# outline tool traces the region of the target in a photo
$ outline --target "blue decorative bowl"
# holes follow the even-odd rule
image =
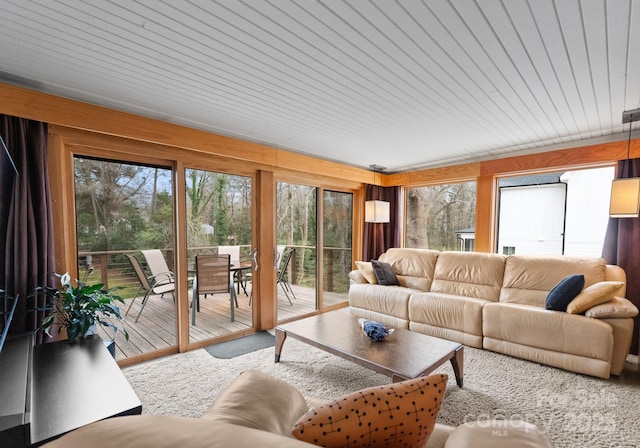
[[[379,322],[367,320],[362,318],[357,320],[358,321],[363,331],[368,337],[374,341],[382,341],[393,333],[394,329],[387,328],[385,325]]]

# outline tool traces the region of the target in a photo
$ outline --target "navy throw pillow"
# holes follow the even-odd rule
[[[383,285],[399,285],[397,277],[390,264],[378,261],[379,260],[371,260],[373,270],[377,280],[378,284]]]
[[[581,292],[584,287],[585,282],[584,275],[580,274],[575,274],[567,277],[560,281],[549,293],[546,299],[546,309],[549,310],[566,311],[568,304]]]

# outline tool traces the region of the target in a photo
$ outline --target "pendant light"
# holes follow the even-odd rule
[[[640,216],[640,178],[635,177],[633,178],[624,178],[612,180],[612,184],[609,215],[613,218],[632,218]],[[640,109],[623,112],[623,124],[629,122],[629,131],[627,155],[627,162],[630,158],[630,147],[632,127],[633,122],[640,120]]]
[[[390,222],[390,203],[386,201],[374,200],[365,201],[365,223],[386,223]],[[387,168],[382,166],[373,164],[374,165],[370,165],[374,173],[374,181],[373,185],[376,185],[376,180],[375,173],[384,171]]]

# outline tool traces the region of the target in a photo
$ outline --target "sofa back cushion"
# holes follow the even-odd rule
[[[290,431],[297,419],[307,411],[307,404],[305,399],[299,391],[285,381],[262,372],[251,370],[246,370],[239,375],[218,397],[201,418],[205,420],[213,420],[287,436],[291,436]]]
[[[498,301],[503,280],[505,261],[506,257],[498,254],[467,252],[441,252],[436,263],[433,280],[430,291],[493,301]]]
[[[393,270],[396,274],[400,285],[406,287],[418,290],[429,291],[433,280],[435,266],[440,252],[435,250],[406,248],[390,248],[378,258],[381,261],[390,264]]]
[[[503,286],[500,295],[500,302],[517,303],[545,307],[546,298],[551,290],[563,279],[569,275],[578,274],[584,275],[585,281],[585,288],[604,280],[605,260],[601,258],[575,257],[561,256],[510,255],[506,260]]]

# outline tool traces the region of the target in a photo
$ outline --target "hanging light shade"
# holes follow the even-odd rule
[[[376,200],[365,201],[365,222],[372,223],[386,223],[390,222],[390,206],[389,202]]]
[[[640,178],[625,178],[612,180],[612,184],[609,215],[613,218],[634,218],[640,216]],[[630,154],[630,147],[632,126],[632,122],[640,120],[640,109],[623,112],[623,123],[629,123],[629,133],[627,155],[627,160],[629,160]]]
[[[619,179],[613,180],[612,184],[610,206],[610,217],[617,218],[639,217],[640,213],[640,178],[628,178],[626,179]]]

